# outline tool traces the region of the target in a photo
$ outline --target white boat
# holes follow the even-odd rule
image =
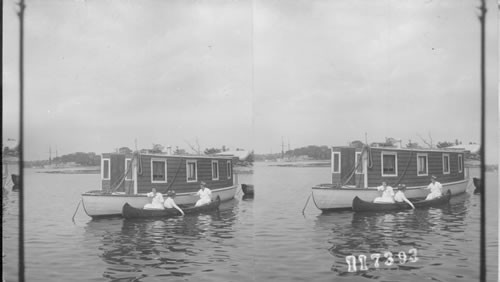
[[[131,154],[114,153],[112,154],[103,154],[101,158],[101,190],[94,190],[82,194],[82,204],[86,213],[93,218],[111,216],[121,216],[123,204],[128,203],[134,207],[142,208],[146,203],[151,203],[151,198],[146,196],[153,188],[165,195],[172,190],[176,192],[175,203],[180,204],[193,204],[200,198],[194,194],[200,189],[200,184],[203,180],[212,192],[213,197],[219,196],[223,202],[234,198],[238,186],[234,184],[233,169],[233,157],[217,156],[184,156],[157,154],[141,154],[137,153]]]
[[[123,204],[128,203],[134,207],[142,207],[146,204],[151,202],[151,198],[149,198],[144,194],[128,195],[123,192],[115,192],[107,194],[103,193],[100,191],[91,191],[82,194],[83,208],[88,215],[94,218],[110,216],[119,216],[121,215]],[[213,189],[211,190],[214,198],[220,196],[222,202],[234,198],[237,189],[237,185],[233,185],[225,188]],[[176,193],[175,202],[180,205],[185,204],[193,204],[200,198],[190,193]]]
[[[425,197],[430,191],[425,189],[430,182],[431,175],[435,175],[443,187],[443,193],[450,191],[452,195],[464,193],[470,180],[465,175],[463,151],[451,150],[439,150],[407,149],[387,147],[370,147],[366,146],[362,148],[340,147],[332,147],[332,160],[331,165],[332,183],[326,184],[320,184],[312,187],[312,198],[317,208],[323,211],[348,209],[352,209],[352,201],[356,196],[365,201],[372,201],[382,193],[375,188],[385,181],[390,186],[395,187],[400,184],[405,184],[407,188],[405,194],[408,199]]]

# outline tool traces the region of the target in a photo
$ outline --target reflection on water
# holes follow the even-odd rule
[[[459,268],[463,269],[454,272],[453,278],[476,279],[479,266],[479,255],[473,251],[469,257],[462,245],[479,241],[479,232],[474,228],[478,227],[479,215],[472,219],[476,222],[472,231],[467,223],[471,204],[471,197],[468,193],[453,198],[448,205],[437,208],[432,208],[379,213],[358,213],[348,212],[332,214],[322,214],[317,217],[316,224],[322,227],[331,226],[331,235],[328,240],[329,251],[334,261],[332,268],[339,276],[354,275],[360,275],[365,278],[378,279],[385,274],[390,274],[392,278],[398,277],[402,279],[408,275],[418,275],[420,278],[423,273],[429,273],[430,278],[445,281],[450,278],[449,270]],[[357,269],[349,271],[349,256],[356,256]],[[361,271],[360,255],[366,255],[367,270]],[[371,258],[373,254],[381,254],[378,266],[375,265],[376,258]],[[390,251],[394,262],[383,255]]]
[[[230,263],[232,254],[226,249],[238,246],[231,246],[231,241],[234,237],[234,231],[233,227],[238,211],[237,199],[222,204],[219,210],[207,214],[161,219],[138,220],[110,219],[95,220],[88,222],[85,228],[86,237],[89,237],[89,243],[100,237],[100,243],[98,247],[101,258],[106,266],[103,276],[113,281],[138,279],[148,277],[177,277],[197,275],[201,267],[201,272],[212,272],[218,265]]]

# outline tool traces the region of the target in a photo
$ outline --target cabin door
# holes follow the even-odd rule
[[[354,148],[347,148],[343,150],[342,151],[342,158],[341,156],[342,164],[341,173],[343,181],[345,181],[343,185],[355,185],[356,181],[354,172],[355,164],[355,152]]]
[[[121,180],[124,178],[125,168],[125,156],[123,155],[111,155],[111,173],[110,178],[111,190],[117,192],[125,192],[125,183]]]

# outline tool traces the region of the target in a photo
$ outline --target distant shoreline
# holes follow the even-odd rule
[[[302,161],[280,162],[258,162],[263,163],[269,164],[269,166],[285,167],[329,167],[332,163],[328,160],[310,160],[306,161]],[[466,160],[464,164],[468,168],[480,168],[482,162],[475,160]],[[486,164],[486,171],[498,171],[498,165],[497,165]]]
[[[98,174],[102,173],[100,167],[93,166],[91,167],[70,167],[60,168],[40,169],[36,172],[38,173],[61,174]]]

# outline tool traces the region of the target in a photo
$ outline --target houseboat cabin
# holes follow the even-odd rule
[[[204,181],[209,189],[215,189],[233,186],[233,161],[232,157],[222,156],[192,156],[188,155],[184,156],[155,154],[140,154],[140,155],[116,153],[107,153],[102,155],[101,164],[102,191],[110,193],[121,193],[129,195],[149,193],[154,187],[158,192],[165,193],[170,190],[183,193],[195,192],[199,190],[201,181]]]
[[[448,183],[465,179],[464,162],[464,151],[440,150],[409,149],[386,147],[370,147],[366,146],[361,148],[345,147],[332,147],[331,162],[331,166],[332,184],[336,187],[343,187],[362,188],[375,187],[381,185],[382,181],[386,181],[388,185],[395,186],[399,184],[404,184],[408,186],[421,186],[428,185],[430,181],[430,176],[435,175],[440,182]]]

